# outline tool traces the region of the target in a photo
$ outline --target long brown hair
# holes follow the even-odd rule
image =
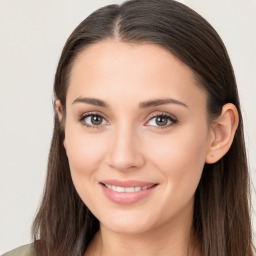
[[[60,58],[55,77],[54,88],[55,98],[60,100],[65,114],[66,96],[70,73],[75,59],[80,52],[91,44],[110,38],[117,38],[122,42],[145,43],[157,44],[169,50],[193,70],[198,80],[198,84],[206,90],[208,95],[208,111],[209,117],[217,117],[221,112],[223,105],[227,103],[233,103],[238,109],[240,121],[233,143],[228,153],[217,163],[205,166],[195,196],[193,229],[195,236],[199,239],[202,256],[253,256],[253,250],[250,218],[249,181],[247,162],[243,132],[243,125],[236,83],[231,63],[225,47],[220,37],[210,24],[198,14],[183,4],[170,0],[132,0],[125,2],[121,5],[109,5],[94,12],[75,29],[66,42]],[[68,161],[63,144],[65,130],[55,114],[54,129],[49,157],[47,177],[42,201],[32,228],[34,247],[37,256],[82,256],[95,233],[99,230],[99,222],[82,201],[78,195],[72,182]]]

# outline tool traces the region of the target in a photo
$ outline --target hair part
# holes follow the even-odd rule
[[[193,70],[199,85],[207,92],[208,98],[207,105],[209,117],[214,118],[220,114],[224,104],[232,103],[237,107],[240,121],[233,143],[228,153],[215,164],[205,164],[202,176],[195,195],[193,223],[193,239],[200,242],[201,256],[253,256],[252,236],[249,209],[249,179],[243,131],[243,124],[234,72],[226,49],[220,37],[210,24],[198,14],[183,4],[170,0],[129,0],[120,5],[109,5],[94,12],[88,17],[72,32],[63,49],[55,75],[54,88],[55,99],[60,100],[65,118],[66,97],[73,64],[80,53],[91,45],[104,40],[113,39],[128,43],[153,43],[168,50]],[[55,112],[54,129],[48,163],[47,176],[42,202],[32,227],[36,256],[66,256],[82,256],[95,233],[99,230],[99,222],[82,201],[75,189],[72,180],[68,161],[63,144],[65,131]]]

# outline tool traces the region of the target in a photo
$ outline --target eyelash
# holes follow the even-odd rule
[[[89,124],[84,121],[87,117],[94,116],[98,116],[104,118],[102,119],[106,119],[100,114],[95,112],[86,112],[88,113],[84,113],[79,119],[80,122],[84,125],[89,128],[100,128],[104,126],[104,124],[96,125],[91,125]]]
[[[168,128],[173,125],[177,124],[178,122],[177,118],[172,115],[169,114],[164,112],[160,112],[162,113],[153,114],[149,117],[147,123],[154,118],[159,117],[167,118],[172,122],[168,125],[162,126],[153,126],[162,129]],[[105,121],[106,120],[102,115],[96,112],[86,112],[88,113],[84,113],[79,119],[79,123],[80,122],[84,125],[89,128],[100,128],[104,126],[106,124],[95,125],[91,125],[85,122],[85,120],[87,117],[94,116],[102,117]],[[149,126],[151,125],[146,125]]]
[[[149,116],[149,118],[147,122],[147,123],[154,118],[158,117],[167,118],[168,118],[168,119],[171,123],[169,125],[159,126],[153,126],[161,129],[163,129],[168,128],[173,125],[177,124],[178,121],[177,118],[172,115],[168,113],[162,112],[158,113],[155,113]],[[149,126],[148,124],[147,126]]]

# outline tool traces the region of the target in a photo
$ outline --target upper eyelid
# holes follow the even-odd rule
[[[102,117],[106,120],[108,120],[102,112],[98,111],[88,111],[90,112],[86,112],[81,115],[80,114],[80,119],[84,118],[91,115],[98,115]]]
[[[149,115],[148,120],[148,121],[153,118],[159,116],[166,116],[171,118],[172,119],[177,120],[176,116],[175,116],[172,114],[165,112],[159,111],[161,112],[155,113],[153,113]]]

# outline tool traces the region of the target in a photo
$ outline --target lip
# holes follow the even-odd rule
[[[101,183],[122,187],[138,187],[149,186],[157,184],[158,183],[147,182],[132,180],[120,180],[113,179],[109,180],[103,180],[99,182]]]
[[[105,196],[111,201],[117,204],[126,205],[130,205],[135,203],[145,198],[150,196],[155,190],[158,184],[156,183],[148,182],[144,182],[132,180],[127,181],[113,180],[104,180],[106,181],[102,181],[98,184],[100,185]],[[110,189],[105,186],[104,184],[106,184],[123,187],[134,187],[138,186],[140,187],[153,185],[153,186],[145,190],[143,190],[135,192],[117,192]]]

